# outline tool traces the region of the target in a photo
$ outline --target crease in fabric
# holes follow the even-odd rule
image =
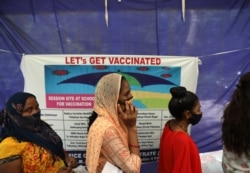
[[[157,51],[158,56],[160,53],[159,39],[159,35],[158,20],[158,0],[156,0],[155,3],[155,19],[156,33],[156,37]]]
[[[4,33],[5,33],[7,37],[14,46],[18,51],[19,53],[23,53],[24,51],[22,48],[14,38],[5,26],[1,23],[0,22],[0,27]],[[8,21],[7,23],[9,23]]]
[[[33,0],[30,0],[30,5],[31,11],[33,18],[34,23],[36,23],[36,17],[34,8],[34,4]]]
[[[65,52],[63,45],[62,36],[60,30],[58,18],[56,9],[55,5],[55,1],[53,0],[52,0],[53,8],[55,16],[57,31],[59,36],[60,44],[62,46],[60,46],[62,50],[63,55]]]

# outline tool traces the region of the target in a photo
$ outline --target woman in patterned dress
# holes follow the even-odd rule
[[[137,134],[136,120],[138,111],[131,103],[133,97],[131,93],[130,86],[127,80],[119,74],[115,73],[106,75],[100,79],[96,87],[94,106],[94,111],[90,119],[89,125],[90,125],[87,142],[86,165],[89,173],[101,173],[107,162],[111,163],[125,173],[139,173],[141,165],[140,151]]]
[[[72,173],[72,167],[76,167],[77,165],[76,159],[68,156],[64,150],[62,141],[53,129],[45,122],[40,119],[41,114],[38,102],[33,94],[22,92],[18,92],[11,96],[6,103],[6,109],[2,112],[0,117],[2,128],[0,138],[0,172],[3,173]]]
[[[238,84],[232,95],[231,101],[229,103],[226,107],[222,118],[223,122],[222,123],[222,131],[223,151],[222,166],[225,173],[250,173],[250,125],[249,127],[250,119],[250,71],[241,76]]]

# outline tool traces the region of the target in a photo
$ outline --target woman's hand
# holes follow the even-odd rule
[[[120,104],[118,104],[118,114],[119,116],[127,127],[127,128],[131,128],[136,126],[136,120],[138,112],[138,111],[135,106],[134,106],[130,103],[127,101],[125,101],[125,106],[126,108],[124,113]]]
[[[67,155],[66,158],[66,160],[68,167],[74,168],[77,167],[78,163],[76,159],[73,157]]]

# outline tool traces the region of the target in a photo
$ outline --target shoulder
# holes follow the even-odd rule
[[[113,124],[104,118],[100,118],[98,117],[91,126],[88,133],[88,140],[92,139],[96,140],[97,139],[102,139],[107,133],[109,128],[110,129],[113,125]]]
[[[119,133],[117,129],[113,126],[112,125],[105,129],[105,133],[104,131],[105,136],[108,135],[119,135]]]
[[[104,117],[99,117],[94,121],[93,125],[92,123],[93,128],[101,129],[104,130],[102,129],[107,129],[108,127],[113,126],[113,123],[108,119]]]
[[[21,145],[25,146],[27,143],[28,142],[18,141],[16,138],[12,137],[8,137],[6,138],[2,141],[0,143],[0,148],[2,148],[2,147],[7,145],[7,146],[11,147],[18,146],[23,146]]]
[[[20,155],[25,148],[27,144],[27,142],[23,142],[19,141],[12,137],[9,137],[5,138],[2,142],[1,140],[0,147],[0,159],[11,156],[16,155]]]
[[[176,132],[174,132],[175,134],[175,143],[181,145],[189,145],[194,143],[192,139],[187,133],[180,131]]]

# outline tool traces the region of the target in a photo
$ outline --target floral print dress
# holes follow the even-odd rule
[[[225,146],[223,149],[222,164],[222,166],[224,173],[250,173],[250,158],[248,158],[244,155],[240,156],[240,157],[236,155],[236,154],[225,149]]]
[[[0,144],[0,164],[8,162],[18,158],[22,159],[23,173],[56,173],[59,169],[60,168],[64,166],[64,162],[59,157],[55,157],[55,159],[54,159],[49,151],[43,148],[29,142],[21,142],[11,137],[6,137]]]

